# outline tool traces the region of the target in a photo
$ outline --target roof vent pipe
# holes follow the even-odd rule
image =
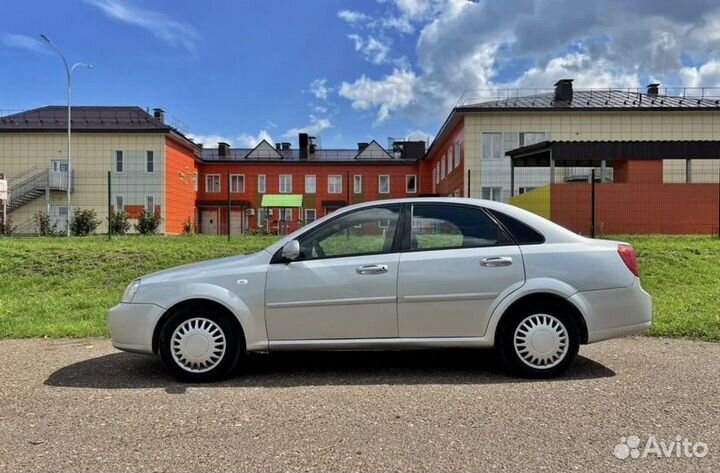
[[[224,142],[219,142],[218,145],[218,156],[222,158],[228,156],[229,154],[230,145],[228,143]]]
[[[153,111],[153,117],[160,121],[160,122],[164,123],[165,111],[161,108],[154,108]]]
[[[660,84],[658,83],[652,83],[647,85],[647,95],[652,96],[657,96],[659,93],[659,88]]]

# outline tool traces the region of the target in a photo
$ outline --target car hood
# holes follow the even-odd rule
[[[144,283],[155,283],[194,278],[199,278],[210,277],[216,274],[225,272],[228,270],[238,271],[245,267],[251,266],[260,263],[267,263],[271,255],[263,250],[249,255],[233,256],[210,260],[179,266],[145,275],[140,278]]]

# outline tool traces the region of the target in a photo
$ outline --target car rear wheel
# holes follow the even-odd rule
[[[244,349],[239,335],[228,317],[202,305],[194,305],[179,309],[169,318],[162,329],[159,340],[159,352],[162,360],[173,375],[183,381],[196,382],[205,382],[219,380],[230,374],[237,364]]]
[[[556,306],[526,308],[513,315],[502,325],[498,345],[501,357],[508,370],[514,374],[531,378],[547,378],[556,376],[565,371],[576,357],[579,347],[579,330],[573,318]]]

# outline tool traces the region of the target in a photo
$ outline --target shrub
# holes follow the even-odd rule
[[[70,223],[71,234],[75,236],[86,236],[95,232],[101,221],[97,219],[96,213],[94,209],[84,209],[76,208]]]
[[[143,235],[148,235],[155,234],[159,227],[161,222],[161,218],[159,212],[150,212],[144,209],[140,213],[138,220],[138,223],[134,226],[137,232]]]
[[[193,223],[189,217],[188,217],[184,223],[183,224],[182,234],[185,235],[191,235],[196,232],[194,231],[195,227]]]
[[[110,214],[109,222],[112,233],[118,235],[124,235],[130,230],[131,226],[129,222],[129,214],[121,209]]]
[[[11,217],[7,216],[5,220],[0,222],[0,235],[9,236],[13,234],[17,227],[13,222]]]
[[[45,211],[39,209],[33,216],[33,221],[35,225],[38,235],[43,236],[55,236],[59,235],[56,222],[51,224],[50,217]]]

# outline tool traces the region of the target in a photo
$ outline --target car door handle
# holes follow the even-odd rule
[[[356,268],[356,272],[361,275],[370,274],[380,274],[388,272],[389,268],[388,265],[382,264],[377,264],[375,265],[364,265]]]
[[[496,267],[507,266],[512,265],[513,261],[512,257],[487,257],[489,258],[484,258],[480,260],[480,265],[486,267]]]

